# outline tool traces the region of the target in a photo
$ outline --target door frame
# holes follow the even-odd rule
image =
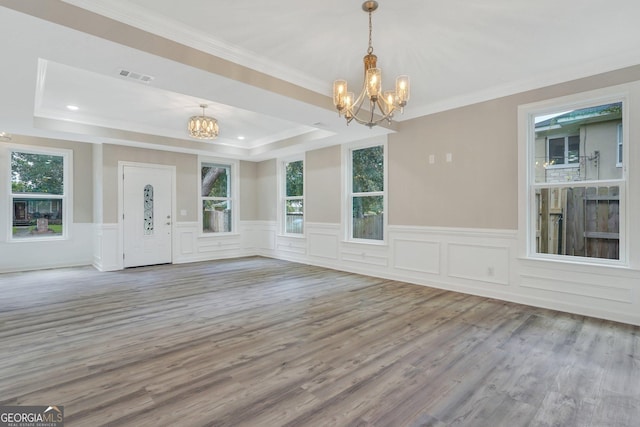
[[[118,265],[120,270],[124,270],[124,226],[123,222],[124,208],[124,167],[130,167],[164,169],[170,172],[172,177],[171,196],[171,264],[175,258],[175,240],[174,236],[176,228],[175,226],[177,205],[176,200],[177,191],[176,186],[176,166],[172,165],[167,165],[126,161],[125,161],[118,161],[118,175],[117,179],[118,185],[118,238]]]

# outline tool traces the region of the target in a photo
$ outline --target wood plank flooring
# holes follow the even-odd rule
[[[138,268],[101,274],[88,267],[0,275],[0,405],[64,405],[66,426],[506,426],[640,426],[640,328],[632,326],[403,283],[264,258],[256,257],[201,263]]]

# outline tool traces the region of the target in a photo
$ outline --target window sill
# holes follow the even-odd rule
[[[286,238],[302,239],[306,239],[306,235],[304,233],[302,234],[294,234],[281,233],[277,234],[277,237]]]
[[[13,239],[11,238],[7,239],[7,243],[14,244],[32,243],[55,242],[66,241],[70,240],[68,236],[56,236],[48,237],[42,236],[44,237],[30,237],[22,239]]]
[[[389,246],[387,242],[385,241],[374,240],[360,239],[353,239],[349,240],[342,240],[342,243],[346,244],[365,245],[383,247],[387,247]]]
[[[627,262],[619,260],[613,260],[598,258],[577,257],[571,256],[556,257],[552,256],[531,255],[524,257],[519,257],[518,260],[527,263],[535,264],[538,263],[548,263],[560,266],[564,265],[569,266],[581,266],[599,268],[605,267],[606,268],[612,268],[625,270],[630,268]]]
[[[200,232],[198,237],[201,238],[227,238],[240,237],[240,233],[236,232],[220,232],[204,233]]]
[[[575,169],[580,167],[580,163],[572,163],[568,164],[559,164],[549,165],[544,168],[546,169]]]

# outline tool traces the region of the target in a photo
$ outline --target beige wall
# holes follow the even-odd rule
[[[398,133],[389,137],[389,224],[397,225],[434,226],[503,229],[516,229],[518,220],[517,191],[517,115],[518,105],[549,99],[637,80],[640,73],[640,66],[636,66],[498,99],[402,122]],[[429,164],[429,154],[435,155],[435,164]],[[451,153],[453,162],[446,162],[446,153]]]
[[[305,160],[305,218],[308,222],[331,223],[341,223],[340,212],[342,188],[341,179],[341,152],[340,145],[307,152]]]
[[[176,166],[176,181],[177,195],[176,208],[178,213],[183,210],[187,211],[187,216],[179,216],[179,221],[197,221],[198,198],[197,189],[197,156],[189,154],[184,154],[154,150],[149,150],[117,145],[105,144],[103,148],[103,223],[117,223],[118,195],[118,162],[122,161],[155,164]]]
[[[93,156],[92,149],[92,144],[77,142],[44,138],[16,135],[14,135],[11,143],[39,147],[58,148],[72,150],[73,154],[73,217],[72,222],[77,223],[93,223],[93,189],[92,160]]]
[[[277,164],[275,159],[264,161],[256,164],[256,209],[257,211],[256,220],[267,221],[275,221],[277,218],[277,199],[278,195],[277,190]]]
[[[253,162],[241,161],[239,174],[240,178],[240,221],[252,221],[258,219],[257,196],[256,190],[257,172],[257,164]]]
[[[517,124],[516,105],[513,101],[497,100],[436,114],[402,123],[399,134],[390,135],[388,147],[389,155],[389,225],[433,226],[516,229],[517,225]],[[429,155],[434,155],[435,163],[429,164]],[[446,162],[447,153],[451,154],[452,162]]]

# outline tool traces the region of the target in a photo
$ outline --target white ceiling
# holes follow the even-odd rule
[[[366,53],[368,20],[359,0],[327,0],[310,4],[294,0],[280,0],[270,5],[263,2],[214,0],[47,0],[45,11],[29,9],[40,1],[0,0],[0,60],[0,131],[91,142],[114,143],[258,160],[392,132],[394,127],[370,129],[353,124],[348,127],[337,116],[330,99],[332,80],[346,77],[352,90],[362,84],[362,56]],[[383,86],[391,87],[397,74],[410,74],[412,94],[404,114],[396,117],[398,121],[640,63],[640,27],[636,23],[640,8],[638,0],[537,0],[487,0],[479,1],[381,0],[379,10],[373,14],[373,46],[383,72]],[[191,65],[188,48],[180,60],[135,49],[131,43],[119,44],[118,34],[98,37],[82,32],[82,22],[56,25],[55,13],[66,14],[78,7],[242,66],[295,85],[296,91],[283,91],[274,85],[254,84],[252,76],[232,76]],[[198,104],[208,103],[207,113],[219,119],[221,134],[213,143],[194,140],[186,136],[186,119],[201,112]],[[119,76],[121,68],[154,77],[150,84]],[[65,109],[69,103],[81,107],[76,113]],[[40,19],[19,10],[46,18]]]

